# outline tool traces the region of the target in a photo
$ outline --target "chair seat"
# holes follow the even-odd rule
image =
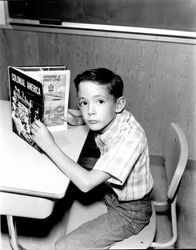
[[[79,202],[80,201],[75,200],[72,205],[72,206],[70,210],[68,221],[66,229],[66,234],[67,234],[75,229],[79,226],[87,221],[91,220],[104,213],[108,211],[105,205],[101,202],[95,202],[89,205],[84,205]],[[151,244],[154,238],[155,233],[156,229],[156,218],[154,206],[153,207],[153,213],[151,217],[150,222],[139,234],[132,236],[120,242],[114,244],[110,249],[141,249],[148,248]]]

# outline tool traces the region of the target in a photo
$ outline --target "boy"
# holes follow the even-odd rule
[[[69,158],[56,144],[52,136],[47,129],[40,121],[36,121],[32,127],[32,136],[34,140],[56,164],[63,173],[83,192],[87,192],[104,182],[107,184],[108,189],[104,197],[104,201],[107,207],[107,213],[81,226],[69,234],[62,237],[56,244],[56,249],[76,250],[89,249],[107,249],[112,246],[115,242],[120,241],[134,234],[137,234],[144,226],[148,224],[152,213],[150,198],[153,186],[153,182],[149,167],[149,160],[148,145],[144,130],[135,119],[131,113],[125,110],[125,106],[126,102],[123,96],[123,82],[120,76],[105,68],[100,68],[85,71],[74,79],[78,100],[78,104],[83,120],[94,133],[96,142],[101,154],[92,170],[88,171]],[[82,123],[80,117],[75,117],[76,124]],[[72,122],[74,122],[74,117],[71,117]]]

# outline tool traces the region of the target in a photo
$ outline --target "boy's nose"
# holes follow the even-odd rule
[[[89,116],[90,115],[95,113],[94,105],[90,104],[89,103],[88,112]]]

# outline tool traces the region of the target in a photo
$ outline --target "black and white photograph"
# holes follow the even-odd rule
[[[53,250],[182,249],[196,249],[196,48],[196,0],[0,0],[0,242],[0,250]]]

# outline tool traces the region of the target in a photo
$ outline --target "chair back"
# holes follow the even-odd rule
[[[179,124],[172,122],[168,128],[164,150],[165,168],[166,166],[167,181],[168,187],[167,198],[172,201],[175,197],[186,166],[188,157],[188,146],[185,134]]]

